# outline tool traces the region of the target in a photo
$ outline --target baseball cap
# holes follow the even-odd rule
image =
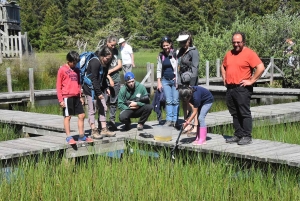
[[[125,82],[126,82],[130,80],[135,78],[134,74],[131,72],[127,72],[124,76],[124,78]]]

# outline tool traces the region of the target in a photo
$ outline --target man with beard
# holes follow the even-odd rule
[[[227,88],[226,97],[226,102],[228,109],[230,113],[233,118],[233,126],[235,130],[233,138],[226,139],[226,143],[236,143],[239,145],[246,145],[252,143],[252,118],[250,108],[250,101],[253,90],[253,85],[261,76],[265,69],[264,65],[258,56],[254,51],[249,48],[245,46],[245,34],[241,32],[235,32],[232,36],[232,41],[233,49],[227,52],[224,58],[223,63],[221,68],[222,76],[224,84]],[[254,69],[256,69],[254,73],[253,72]]]
[[[139,118],[138,124],[137,126],[137,130],[142,131],[144,127],[144,124],[147,120],[153,108],[150,102],[148,93],[144,85],[140,84],[139,82],[135,81],[135,75],[131,72],[127,72],[124,77],[125,84],[120,90],[118,97],[118,107],[121,111],[119,118],[120,122],[125,124],[124,130],[130,130],[131,126],[131,122],[130,118]]]

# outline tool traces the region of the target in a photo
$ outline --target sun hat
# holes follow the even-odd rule
[[[124,78],[125,82],[126,82],[130,80],[135,78],[134,74],[131,72],[127,72],[124,76]]]
[[[178,41],[184,41],[188,39],[189,37],[189,35],[179,35],[177,39],[175,40]]]
[[[118,42],[118,44],[125,42],[125,39],[124,38],[120,38]]]

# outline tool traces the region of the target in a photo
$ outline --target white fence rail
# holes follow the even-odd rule
[[[0,58],[1,56],[0,63],[2,58],[18,58],[22,59],[23,52],[28,52],[28,45],[27,38],[27,34],[26,31],[24,35],[22,35],[20,31],[18,35],[11,35],[9,36],[4,32],[0,30]]]

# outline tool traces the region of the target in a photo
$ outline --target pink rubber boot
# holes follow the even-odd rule
[[[201,127],[199,128],[200,130],[200,137],[197,141],[197,138],[193,143],[193,145],[199,145],[206,144],[207,129],[207,127]]]

